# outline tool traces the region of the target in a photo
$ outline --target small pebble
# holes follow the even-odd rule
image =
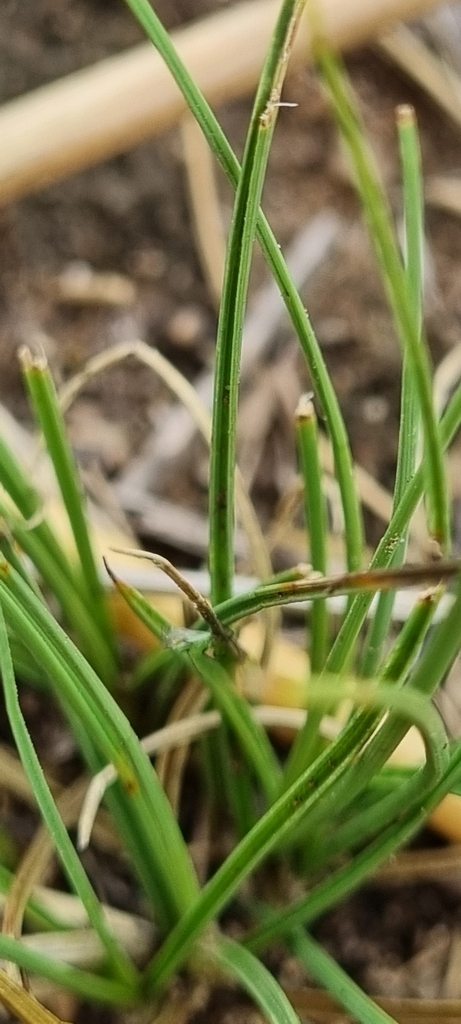
[[[72,261],[55,280],[54,287],[56,301],[65,304],[118,307],[132,306],[136,298],[136,290],[132,281],[128,278],[116,273],[101,273],[94,271],[90,265],[83,261]]]
[[[133,254],[132,263],[132,272],[134,277],[142,280],[151,281],[158,281],[163,278],[167,270],[168,265],[166,255],[162,250],[153,247],[141,249]]]
[[[204,331],[205,323],[203,315],[197,307],[191,306],[184,306],[175,313],[171,318],[166,329],[166,333],[169,340],[174,344],[182,348],[190,348],[195,345]]]
[[[362,403],[362,415],[364,420],[371,425],[377,425],[386,422],[389,415],[389,401],[383,396],[376,395],[365,398]]]

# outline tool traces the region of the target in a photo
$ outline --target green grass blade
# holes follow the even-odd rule
[[[353,1018],[359,1024],[396,1024],[395,1019],[377,1005],[346,973],[324,949],[309,935],[298,929],[289,939],[289,945],[296,956],[314,979],[324,987]]]
[[[424,482],[424,472],[420,466],[415,475],[408,485],[375,552],[370,565],[370,569],[377,569],[391,564],[393,554],[400,541],[400,538],[417,506],[423,494]],[[334,674],[341,672],[348,661],[372,600],[371,594],[364,594],[356,596],[344,621],[329,654],[326,667],[328,671]],[[461,424],[461,389],[457,389],[440,424],[440,440],[444,450],[449,446]]]
[[[249,949],[258,954],[280,938],[288,935],[299,925],[309,926],[330,909],[338,904],[352,892],[357,890],[364,882],[423,826],[425,818],[425,809],[418,809],[411,817],[390,826],[386,833],[342,867],[333,872],[329,872],[326,880],[310,889],[308,894],[290,905],[264,915],[263,921],[251,933],[246,942]]]
[[[107,561],[105,561],[105,567],[117,591],[136,615],[160,642],[164,646],[172,646],[172,639],[174,635],[180,632],[173,624],[148,601],[141,592],[126,584],[113,573]]]
[[[448,768],[443,778],[425,799],[422,805],[400,820],[390,826],[386,833],[364,850],[318,885],[311,889],[308,894],[290,906],[265,915],[263,923],[254,930],[247,941],[248,948],[258,954],[271,943],[290,933],[301,924],[308,926],[355,890],[399,849],[410,841],[423,825],[428,815],[436,808],[443,798],[457,786],[461,777],[461,749],[459,745],[451,755]]]
[[[304,505],[306,526],[309,532],[310,549],[309,560],[314,571],[327,575],[327,513],[325,497],[322,488],[322,475],[319,456],[317,420],[313,404],[310,396],[301,396],[296,413],[296,424],[299,456],[304,483]],[[310,656],[312,672],[316,674],[322,670],[325,663],[328,644],[328,614],[326,602],[322,600],[316,600],[311,611],[311,641]]]
[[[326,576],[327,570],[326,528],[327,520],[326,503],[322,488],[322,477],[318,447],[317,421],[313,404],[310,396],[301,396],[296,413],[296,429],[299,455],[304,484],[304,515],[310,541],[310,562],[314,571]],[[318,674],[324,667],[327,654],[328,636],[328,611],[326,599],[317,599],[311,604],[307,618],[307,629],[311,636],[310,655],[311,669],[314,674]],[[318,743],[322,712],[314,708],[310,713],[303,734],[303,750],[304,762],[306,766],[312,761]]]
[[[12,536],[34,565],[40,577],[57,599],[68,624],[76,634],[86,655],[104,680],[109,682],[113,677],[113,658],[105,643],[101,643],[101,634],[81,593],[74,584],[71,571],[67,571],[56,561],[43,536],[40,527],[29,529],[26,523],[13,518],[7,505],[0,500],[0,515],[4,516]],[[7,560],[16,568],[15,559],[11,560],[7,551]],[[23,570],[20,574],[25,578]]]
[[[403,178],[405,245],[405,265],[411,306],[415,320],[416,329],[421,337],[423,286],[423,254],[424,238],[423,215],[423,195],[420,151],[414,111],[411,107],[403,106],[397,110],[397,118]],[[393,504],[394,511],[402,499],[405,489],[415,473],[418,442],[418,430],[420,421],[418,397],[409,354],[404,352],[398,452]],[[391,621],[395,595],[385,594],[380,597],[370,632],[362,665],[362,674],[366,677],[374,677],[379,667],[383,646]],[[408,525],[395,551],[392,562],[394,566],[402,564],[406,555],[408,536]]]
[[[71,578],[74,574],[74,570],[47,523],[41,518],[42,504],[42,498],[28,480],[19,463],[1,436],[0,438],[0,482],[26,521],[37,520],[37,524],[33,528],[35,534],[40,536],[43,543],[56,563],[63,572],[67,572]]]
[[[356,600],[366,599],[370,604],[374,594],[380,591],[403,589],[424,584],[438,585],[441,581],[448,582],[458,575],[461,563],[456,560],[417,565],[409,564],[395,569],[373,568],[360,572],[343,574],[326,578],[310,576],[278,584],[264,584],[244,594],[231,599],[216,607],[215,612],[224,624],[230,625],[249,617],[268,607],[279,606],[325,598],[334,595],[357,595]]]
[[[267,1021],[271,1024],[300,1024],[299,1018],[291,1005],[282,989],[267,968],[242,945],[228,938],[220,937],[215,948],[211,954],[211,958],[214,963],[237,981],[257,1005]]]
[[[3,527],[4,535],[2,536],[0,531],[0,551],[4,558],[9,563],[31,588],[39,599],[44,599],[36,579],[32,575],[24,557],[24,550],[18,551],[18,545],[13,543],[16,539],[8,524],[8,513],[5,506],[0,502],[0,514],[4,519]]]
[[[21,355],[24,376],[37,420],[43,432],[48,452],[52,461],[72,531],[80,561],[87,601],[100,631],[100,642],[112,656],[114,678],[117,671],[117,662],[114,633],[97,568],[89,534],[85,511],[85,500],[73,454],[71,450],[55,387],[45,357],[34,358],[26,348]]]
[[[258,779],[269,804],[275,800],[281,780],[281,771],[278,761],[265,731],[252,715],[247,701],[240,695],[223,667],[205,654],[192,650],[189,655],[192,665],[211,693],[213,702],[220,712],[224,722],[235,736],[250,768]]]
[[[351,159],[362,204],[392,308],[400,339],[409,359],[418,395],[425,446],[425,464],[427,469],[428,499],[430,514],[430,530],[445,552],[449,546],[450,528],[448,490],[432,395],[430,358],[425,338],[420,339],[420,331],[412,307],[411,294],[398,249],[386,200],[366,144],[363,128],[340,59],[319,39],[317,46],[318,64],[329,94],[340,129]]]
[[[363,789],[387,760],[407,731],[407,727],[397,716],[391,715],[373,737],[379,719],[371,715],[362,719],[361,743],[366,745],[363,753],[343,775],[339,781],[331,802],[328,797],[316,818],[315,812],[310,823],[312,828],[319,830],[321,820],[332,821],[338,812],[342,812]],[[461,585],[458,581],[458,594],[455,602],[446,618],[437,625],[422,658],[407,683],[407,687],[427,696],[432,697],[455,658],[461,642]],[[415,609],[415,620],[423,632],[429,622],[433,609],[433,603],[428,601],[427,605]],[[343,734],[343,742],[349,730],[360,730],[360,716],[356,714]],[[391,673],[398,665],[390,658],[387,674],[382,681],[388,684],[392,679]],[[320,863],[325,862],[320,852]],[[411,630],[409,626],[409,639],[411,639]]]
[[[390,716],[373,738],[379,719],[375,714],[362,715],[356,714],[343,732],[339,740],[329,748],[330,753],[334,752],[335,747],[347,743],[348,735],[356,736],[356,755],[339,776],[334,790],[327,793],[322,804],[315,808],[309,818],[309,828],[319,834],[325,821],[327,829],[337,815],[346,809],[385,763],[406,732],[408,727],[395,716]],[[423,657],[411,676],[409,683],[411,688],[429,697],[433,695],[455,658],[461,642],[461,583],[458,583],[458,592],[456,600],[448,615],[435,629]],[[333,844],[329,845],[327,841],[324,847],[320,844],[315,852],[311,868],[323,865],[330,852],[334,853]],[[424,612],[428,615],[431,609],[429,604],[428,609],[420,608],[420,621],[424,625]],[[360,745],[366,747],[359,758]],[[346,848],[350,837],[346,834]],[[357,842],[361,841],[357,831]],[[409,793],[413,797],[413,788]]]
[[[236,436],[241,346],[258,212],[271,144],[291,45],[305,0],[284,0],[273,34],[269,50],[259,82],[246,141],[230,230],[217,337],[210,470],[209,503],[210,536],[209,557],[212,604],[219,603],[232,596],[234,572],[234,543]]]
[[[421,645],[429,627],[441,595],[439,591],[426,595],[419,601],[400,634],[380,675],[381,682],[401,683],[417,657]],[[367,773],[370,783],[374,783],[377,777],[372,774],[386,759],[386,752],[394,748],[402,734],[401,730],[386,732],[382,730],[378,738],[371,739],[379,723],[379,715],[369,715],[368,721],[362,718],[362,744],[368,739],[375,761],[367,766],[366,762],[352,767],[338,784],[336,803],[340,811],[346,808],[364,788],[363,767]],[[327,834],[328,828],[327,820],[334,821],[334,808],[329,807],[322,819],[327,821],[324,829],[319,827],[319,821],[314,823],[316,838],[314,849],[310,843],[308,864],[311,871],[325,864],[328,858],[348,850],[350,845],[348,826],[343,830],[335,824],[334,835]],[[352,844],[361,834],[360,825],[356,823]],[[402,807],[406,805],[402,792]],[[359,718],[361,713],[357,712],[355,717]]]
[[[75,850],[59,813],[46,780],[22,715],[2,608],[0,603],[0,665],[6,708],[10,725],[24,770],[34,793],[41,815],[51,834],[58,855],[71,886],[80,898],[87,912],[89,920],[102,942],[113,970],[122,982],[134,988],[138,985],[138,974],[129,958],[113,934],[107,922],[104,912]]]
[[[171,921],[181,915],[196,897],[198,888],[190,857],[170,805],[148,758],[143,751],[125,716],[87,662],[41,603],[13,570],[0,566],[0,596],[8,623],[19,633],[46,671],[58,697],[66,702],[87,729],[92,740],[104,759],[116,766],[125,794],[125,799],[139,819],[140,829],[164,894],[166,909]]]
[[[442,587],[422,595],[418,600],[416,605],[403,627],[390,652],[383,666],[379,676],[380,680],[394,682],[402,680],[408,672],[416,659],[442,596]]]
[[[86,608],[79,581],[77,581],[74,567],[67,557],[42,514],[42,499],[27,479],[21,467],[4,441],[0,437],[0,482],[15,504],[21,515],[21,521],[5,501],[0,502],[0,514],[5,520],[8,530],[36,567],[40,576],[58,599],[71,627],[75,630],[87,649],[91,651],[98,669],[105,679],[108,672],[108,664],[100,648],[100,636]]]
[[[139,1002],[139,994],[122,982],[97,976],[89,972],[79,970],[65,963],[54,960],[14,939],[0,934],[0,958],[16,963],[20,968],[33,975],[49,980],[60,988],[74,993],[82,998],[118,1007],[129,1007]]]
[[[363,559],[364,539],[363,522],[355,484],[350,445],[338,401],[319,346],[302,301],[294,285],[281,252],[264,215],[260,212],[258,219],[258,238],[267,262],[278,285],[310,371],[312,382],[326,419],[334,453],[335,464],[344,512],[348,569],[359,569]],[[125,0],[163,58],[227,177],[233,187],[237,187],[240,171],[239,164],[214,114],[179,57],[169,36],[147,0]]]
[[[423,293],[424,215],[421,158],[418,134],[414,111],[410,106],[400,106],[397,111],[397,121],[400,149],[403,184],[404,226],[405,234],[404,259],[410,307],[413,314],[415,327],[420,343],[423,318]],[[401,416],[395,490],[396,494],[395,505],[399,502],[407,485],[414,474],[416,462],[419,420],[418,400],[411,374],[411,360],[405,351],[404,357],[402,387]]]
[[[35,566],[40,576],[57,598],[71,628],[75,630],[97,670],[105,680],[113,676],[113,655],[106,655],[106,645],[87,608],[73,567],[47,523],[41,516],[42,502],[41,497],[28,481],[19,464],[4,441],[0,437],[0,482],[14,502],[23,519],[19,521],[16,514],[5,501],[0,501],[0,514],[5,520],[8,530]]]
[[[25,918],[30,930],[41,931],[56,931],[65,928],[62,918],[55,916],[40,900],[40,895],[32,894],[29,898],[25,910]],[[7,895],[14,879],[14,872],[5,867],[4,864],[0,864],[0,892],[5,896]]]
[[[279,798],[240,843],[202,890],[199,898],[169,935],[147,971],[147,983],[155,989],[163,987],[178,967],[185,962],[192,947],[208,925],[231,899],[242,883],[269,854],[305,819],[308,812],[324,799],[327,792],[332,790],[348,762],[339,743],[332,747]],[[440,719],[427,701],[418,694],[392,691],[387,688],[377,688],[354,680],[347,683],[332,682],[326,695],[324,685],[312,684],[309,689],[310,706],[329,704],[348,697],[360,704],[383,709],[391,707],[405,718],[416,722],[424,737],[428,760],[438,778],[443,772],[447,762],[447,741]]]
[[[227,815],[233,823],[236,838],[239,840],[250,831],[257,819],[254,779],[242,757],[236,758],[235,743],[229,729],[224,725],[211,736],[203,737],[201,744],[202,769],[207,789],[207,797],[210,807],[214,807],[219,815],[219,808],[225,807]],[[213,745],[209,742],[213,738]]]

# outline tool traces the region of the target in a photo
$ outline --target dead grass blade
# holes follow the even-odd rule
[[[81,372],[73,377],[60,392],[61,407],[66,411],[86,384],[97,375],[118,362],[132,356],[155,372],[172,392],[191,417],[207,445],[211,442],[211,420],[209,412],[195,389],[177,369],[157,350],[149,346],[139,339],[106,350],[90,359]],[[247,536],[254,570],[259,579],[264,580],[272,575],[272,564],[263,533],[252,502],[237,466],[236,468],[236,501],[238,516]],[[264,660],[269,656],[279,619],[277,609],[270,609],[266,615],[267,635],[263,654]]]
[[[220,302],[226,251],[226,240],[218,194],[213,156],[200,128],[192,117],[185,117],[181,123],[181,131],[184,157],[197,251],[214,305],[218,310]]]
[[[376,997],[375,1002],[400,1024],[440,1024],[441,1020],[445,1024],[459,1024],[461,1017],[461,999],[443,999],[429,1000],[421,999]],[[307,987],[300,989],[285,989],[287,996],[297,1012],[317,1024],[348,1024],[352,1020],[326,992]]]
[[[23,1024],[66,1024],[62,1020],[39,1004],[35,998],[10,979],[5,972],[0,970],[0,1003]]]

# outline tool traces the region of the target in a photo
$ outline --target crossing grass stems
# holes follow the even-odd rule
[[[120,706],[121,658],[93,552],[84,499],[53,380],[44,358],[22,352],[25,385],[55,473],[75,543],[76,558],[70,558],[41,514],[41,499],[4,441],[0,439],[0,481],[3,487],[0,580],[0,663],[6,711],[21,762],[71,889],[79,896],[104,952],[103,967],[83,970],[63,963],[6,934],[0,934],[0,957],[89,1000],[128,1007],[160,997],[177,970],[237,981],[273,1024],[292,1024],[299,1019],[284,992],[260,958],[273,942],[281,943],[360,1023],[379,1024],[392,1020],[341,969],[308,932],[315,919],[355,889],[418,830],[432,808],[460,781],[461,743],[450,744],[431,700],[461,647],[461,584],[457,564],[433,563],[427,571],[433,589],[420,598],[398,638],[393,637],[392,606],[395,590],[424,576],[425,569],[404,566],[410,519],[418,503],[424,497],[429,529],[445,556],[450,547],[449,508],[444,456],[461,422],[461,390],[455,393],[440,423],[433,408],[430,358],[422,323],[423,210],[418,134],[411,107],[397,112],[406,232],[403,255],[344,68],[316,27],[316,61],[353,166],[357,186],[403,353],[401,427],[392,518],[367,571],[362,572],[364,532],[346,429],[313,329],[260,205],[292,39],[303,10],[303,0],[283,0],[254,102],[241,167],[215,117],[184,66],[148,0],[126,0],[165,61],[235,191],[217,339],[210,477],[210,565],[212,610],[187,631],[172,624],[143,595],[111,575],[122,596],[160,642],[157,670],[172,688],[192,675],[204,684],[208,705],[221,713],[225,741],[202,747],[203,785],[216,814],[224,799],[235,818],[236,847],[203,885],[199,882],[187,844],[154,768]],[[314,396],[297,410],[297,435],[315,580],[299,580],[298,573],[270,579],[242,598],[234,594],[234,495],[239,366],[253,250],[256,237],[280,289],[312,379]],[[106,806],[130,860],[156,928],[157,945],[148,964],[136,966],[112,929],[62,820],[24,720],[17,689],[23,680],[38,684],[58,702],[92,775],[111,762],[119,781],[106,792]],[[283,765],[236,683],[243,656],[232,630],[263,607],[300,600],[306,601],[307,641],[314,674],[307,695],[308,717]],[[247,901],[248,931],[241,941],[231,940],[220,926],[220,914],[270,856],[304,878],[306,895],[287,907]],[[347,573],[340,581],[325,580],[328,525],[317,446],[317,402],[331,439],[344,514]],[[405,781],[385,763],[412,723],[425,739],[426,764],[408,772]],[[347,698],[352,709],[336,740],[326,744],[319,726]],[[326,597],[337,588],[350,595],[342,623],[331,622]],[[444,619],[433,626],[434,613],[449,579],[454,578],[453,604]],[[18,999],[23,1021],[41,1020],[30,998]],[[133,670],[139,686],[155,685],[142,663]],[[382,591],[364,636],[366,618],[374,591]],[[4,864],[0,885],[6,892],[12,877]],[[51,593],[60,610],[58,622],[46,601]],[[35,927],[51,925],[35,913]],[[210,750],[217,761],[210,773]]]

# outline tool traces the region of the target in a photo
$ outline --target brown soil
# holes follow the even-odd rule
[[[115,342],[140,337],[156,346],[192,379],[211,363],[217,319],[196,254],[179,135],[174,131],[127,154],[45,190],[0,212],[0,399],[23,421],[30,422],[17,364],[17,346],[40,338],[59,380],[76,371],[88,356]],[[285,98],[299,106],[281,111],[264,199],[265,210],[281,243],[285,246],[304,223],[322,208],[338,212],[343,224],[337,243],[303,292],[344,411],[356,459],[385,485],[392,485],[397,440],[400,354],[337,138],[322,92],[308,69],[289,78]],[[430,884],[391,890],[373,887],[336,910],[317,932],[353,976],[367,987],[388,994],[427,994],[405,967],[425,950],[437,947],[445,965],[452,934],[460,927],[461,907],[458,890]],[[140,41],[141,34],[123,3],[113,0],[5,0],[0,9],[0,102]],[[393,107],[402,101],[415,103],[421,128],[425,174],[456,171],[461,163],[461,135],[428,100],[370,50],[352,56],[349,66],[396,215],[400,207],[399,176],[393,118]],[[142,369],[129,362],[93,382],[77,405],[72,424],[75,445],[86,455],[84,421],[112,426],[117,442],[103,446],[95,453],[104,472],[116,480],[131,464],[150,431],[153,417],[167,393]],[[459,338],[461,292],[458,285],[461,221],[429,209],[426,228],[431,270],[426,299],[429,338],[437,362]],[[288,364],[282,357],[292,341],[288,326],[283,326],[271,359],[284,367],[285,408],[280,396],[267,431],[253,487],[256,502],[267,520],[294,472],[295,458],[290,422],[299,392],[308,386],[308,377],[298,355]],[[56,278],[82,261],[96,271],[118,272],[133,281],[136,301],[124,309],[65,305],[56,300]],[[193,1018],[198,1024],[256,1021],[258,1016],[232,993],[220,993]],[[164,494],[200,512],[207,510],[204,478],[199,464],[165,487]],[[163,0],[156,6],[169,28],[209,12],[214,0]],[[250,107],[244,102],[220,110],[220,118],[237,152],[241,151]],[[81,1010],[79,1020],[112,1023],[112,1013]],[[254,289],[267,278],[258,253],[254,276]],[[220,183],[225,220],[230,216],[230,192]],[[369,521],[370,541],[376,538],[379,525]],[[22,843],[27,841],[27,826],[17,828]],[[34,698],[30,697],[29,716],[34,719]],[[177,558],[192,558],[185,549]]]

